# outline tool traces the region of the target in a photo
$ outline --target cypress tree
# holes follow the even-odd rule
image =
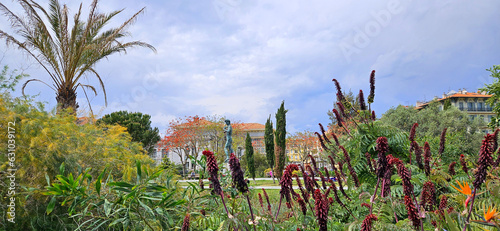
[[[285,154],[286,150],[286,114],[287,110],[285,110],[284,105],[284,100],[281,105],[276,114],[276,129],[275,133],[276,143],[276,150],[275,154],[276,156],[276,177],[281,178],[284,169],[286,158]]]
[[[252,144],[252,140],[248,132],[247,135],[245,143],[245,154],[247,162],[247,168],[249,172],[250,177],[254,179],[255,182],[255,173],[254,154],[254,150]]]
[[[274,181],[274,174],[275,176],[274,167],[275,163],[274,142],[273,125],[271,119],[270,120],[271,115],[269,115],[269,117],[266,122],[265,127],[265,133],[264,137],[265,141],[265,146],[267,162],[270,167],[273,174],[272,173],[273,183]]]

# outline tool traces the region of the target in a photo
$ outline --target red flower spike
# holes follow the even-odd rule
[[[343,126],[343,120],[339,113],[336,109],[333,109],[332,112],[333,112],[338,123],[338,126],[341,127]]]
[[[378,162],[377,177],[379,178],[383,178],[388,168],[388,162],[385,154],[387,153],[389,148],[388,143],[388,141],[386,137],[380,137],[376,140],[377,146],[376,144],[376,149],[378,152]]]
[[[372,70],[370,77],[370,93],[368,97],[368,103],[370,104],[374,102],[375,88],[375,70]]]
[[[492,155],[493,151],[492,149],[494,136],[491,134],[487,134],[484,139],[482,145],[480,149],[478,162],[477,163],[478,167],[476,172],[475,177],[473,184],[475,189],[480,189],[482,183],[486,180],[487,170],[493,163]]]
[[[404,202],[405,202],[405,206],[407,210],[408,217],[412,222],[413,225],[417,230],[420,226],[420,219],[419,219],[417,210],[411,198],[411,197],[405,195]]]
[[[468,169],[464,154],[461,154],[460,157],[460,163],[462,167],[462,169],[467,175],[468,173]]]
[[[452,176],[456,175],[455,169],[455,165],[458,163],[454,161],[451,163],[450,164],[448,168],[448,173]]]
[[[268,195],[264,188],[262,188],[263,194],[264,192],[264,198],[265,196],[268,206],[268,210],[271,215],[271,206]]]
[[[299,197],[297,200],[297,202],[299,205],[304,216],[305,216],[307,212],[307,208],[305,203],[303,199]]]
[[[218,177],[218,173],[219,169],[218,166],[217,161],[214,156],[213,152],[206,150],[201,153],[206,156],[206,160],[207,170],[210,176],[209,175],[209,180],[213,189],[214,190],[212,191],[218,195],[222,195],[222,191],[220,183]],[[202,185],[202,180],[201,183]]]
[[[440,141],[440,143],[439,152],[438,153],[440,157],[444,151],[445,147],[446,134],[447,128],[444,128],[441,134]]]
[[[351,164],[351,159],[349,154],[343,146],[339,146],[342,151],[343,151],[345,159],[348,165],[348,168],[350,172],[356,187],[359,187],[360,185],[357,175],[354,169]]]
[[[189,230],[190,222],[190,214],[186,214],[185,219],[184,217],[182,228],[181,226],[181,231],[187,231]]]
[[[360,107],[360,110],[364,111],[367,110],[366,104],[365,102],[364,95],[362,90],[360,90],[358,96],[359,103]]]
[[[403,191],[405,195],[406,196],[411,197],[413,194],[413,186],[411,183],[411,174],[409,171],[399,159],[397,166],[398,173],[400,176],[402,180],[403,184]],[[392,159],[396,159],[397,161],[397,157]]]
[[[280,182],[279,182],[281,186],[280,192],[281,196],[285,197],[287,201],[287,203],[292,203],[291,196],[291,192],[293,191],[292,184],[292,172],[299,169],[297,165],[295,164],[289,164],[285,169],[285,170],[282,177],[281,178]]]
[[[431,171],[430,166],[431,156],[430,147],[428,143],[429,142],[425,142],[424,147],[424,168],[426,176],[429,176]]]
[[[322,136],[325,142],[329,143],[330,145],[331,141],[327,138],[325,130],[322,124],[320,123],[319,122],[320,131],[321,129]]]
[[[374,214],[370,214],[366,216],[362,223],[361,230],[362,231],[371,231],[372,229],[372,223],[377,220],[377,218]]]
[[[244,193],[248,192],[248,185],[244,178],[244,175],[242,170],[238,159],[234,154],[235,153],[231,153],[229,160],[229,164],[232,176],[233,183],[234,183],[236,187],[241,193]]]
[[[331,134],[332,134],[333,139],[334,139],[337,146],[340,146],[340,144],[337,136],[332,132]]]
[[[418,123],[414,123],[410,131],[409,140],[409,141],[413,141],[415,140],[416,128],[418,127]]]
[[[418,165],[421,170],[425,168],[424,167],[422,161],[422,148],[418,146],[418,143],[416,142],[412,142],[413,146],[414,144],[415,158]]]
[[[263,211],[265,211],[263,201],[263,199],[260,193],[258,193],[259,201],[261,207]]]
[[[435,184],[430,181],[427,181],[424,185],[422,190],[421,199],[420,205],[425,208],[426,211],[433,211],[436,199],[436,190],[434,185]]]
[[[324,198],[319,189],[316,189],[314,193],[315,203],[315,214],[319,224],[319,231],[327,231],[328,216],[329,204],[327,200],[324,200]]]

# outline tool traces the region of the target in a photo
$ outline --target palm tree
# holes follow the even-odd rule
[[[96,63],[109,55],[119,52],[126,52],[127,48],[136,47],[147,47],[156,52],[155,48],[149,44],[139,41],[125,42],[117,40],[128,34],[127,28],[136,21],[138,15],[144,12],[144,7],[118,27],[102,31],[106,24],[115,16],[121,13],[124,9],[105,14],[97,12],[98,0],[93,0],[86,22],[80,18],[82,7],[81,3],[78,12],[73,16],[72,28],[69,28],[68,9],[66,5],[61,6],[58,0],[50,0],[48,11],[32,0],[16,0],[24,11],[24,15],[17,15],[7,8],[4,4],[0,3],[0,10],[9,20],[13,30],[13,35],[0,29],[0,37],[6,40],[7,45],[12,44],[23,50],[46,70],[52,81],[52,86],[38,79],[31,79],[23,84],[23,95],[26,84],[32,81],[41,82],[53,89],[56,93],[57,106],[58,112],[67,108],[72,108],[75,113],[78,106],[76,99],[78,86],[87,96],[85,89],[91,89],[97,95],[94,86],[83,84],[79,80],[88,74],[96,77],[104,94],[106,105],[107,101],[106,92],[102,79],[94,68]]]

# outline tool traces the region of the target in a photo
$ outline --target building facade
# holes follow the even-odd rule
[[[453,91],[453,90],[446,94],[443,94],[442,98],[435,98],[434,100],[440,104],[440,109],[443,110],[447,105],[455,107],[462,111],[466,112],[471,120],[478,118],[485,121],[487,123],[491,122],[491,120],[496,114],[492,112],[492,108],[486,101],[492,96],[482,92],[468,92],[465,90]],[[424,108],[431,102],[418,102],[417,100],[416,109],[419,110]],[[484,133],[492,132],[491,129],[485,126],[481,128]]]

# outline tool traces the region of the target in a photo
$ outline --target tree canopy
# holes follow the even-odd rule
[[[126,52],[127,49],[135,47],[146,47],[155,51],[154,47],[147,43],[139,41],[119,41],[129,34],[128,28],[144,10],[144,8],[137,12],[116,28],[105,29],[108,23],[123,10],[118,10],[107,14],[98,12],[98,0],[92,1],[87,19],[81,19],[82,3],[74,17],[69,17],[69,10],[66,5],[62,5],[56,0],[51,0],[47,9],[33,1],[16,0],[23,9],[24,14],[17,14],[0,2],[0,10],[10,23],[14,33],[10,34],[0,28],[0,39],[5,39],[6,42],[24,51],[39,64],[49,74],[51,81],[51,86],[39,79],[29,79],[23,86],[32,81],[38,81],[44,83],[55,91],[58,105],[58,110],[72,108],[75,112],[78,107],[76,100],[77,96],[76,90],[81,87],[86,95],[85,88],[97,94],[96,87],[81,83],[81,78],[89,75],[95,75],[103,92],[107,104],[106,92],[102,78],[94,68],[99,61],[115,53]],[[68,19],[73,18],[73,22]]]
[[[398,107],[389,109],[380,119],[380,123],[398,128],[406,132],[410,131],[414,123],[419,123],[416,133],[417,139],[424,140],[435,143],[439,142],[439,138],[444,128],[447,128],[446,138],[449,141],[447,147],[449,155],[459,155],[464,153],[473,154],[478,150],[481,144],[481,140],[484,134],[480,130],[481,126],[485,126],[485,122],[478,117],[472,121],[467,113],[459,110],[458,108],[451,106],[445,110],[441,110],[438,103],[434,102],[419,111],[413,107],[408,107],[400,105]]]
[[[489,69],[485,69],[490,72],[491,72],[491,75],[490,75],[493,79],[493,83],[489,84],[485,84],[485,87],[480,89],[482,91],[486,91],[487,93],[492,95],[492,97],[486,102],[489,103],[491,107],[492,105],[493,110],[496,114],[496,117],[492,118],[492,119],[489,125],[492,129],[496,129],[496,128],[500,127],[500,104],[496,103],[500,100],[500,65],[493,65],[493,67]]]
[[[154,147],[161,138],[159,134],[158,128],[151,128],[151,116],[147,114],[143,114],[139,112],[118,111],[104,116],[98,120],[98,123],[102,122],[103,123],[111,125],[120,125],[126,128],[128,132],[131,136],[133,141],[142,143],[144,150],[146,150],[151,157],[154,151]]]

